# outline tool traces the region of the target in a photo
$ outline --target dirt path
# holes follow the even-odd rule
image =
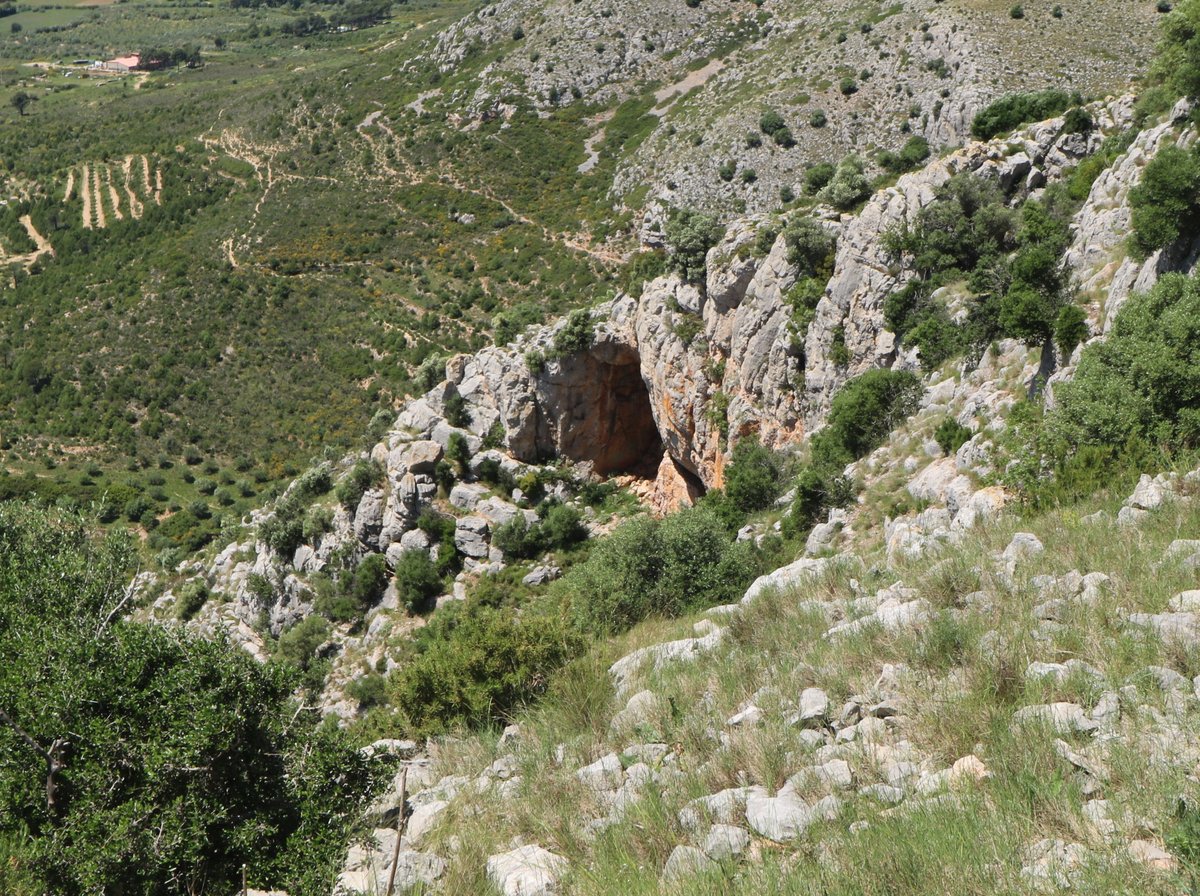
[[[94,224],[91,191],[90,186],[91,180],[90,169],[89,165],[85,163],[82,170],[82,178],[80,188],[80,193],[83,208],[82,215],[82,224],[85,229],[94,229]]]
[[[712,60],[703,67],[690,73],[679,81],[658,90],[655,94],[656,107],[650,113],[660,117],[665,113],[668,106],[676,99],[703,85],[713,76],[722,70],[725,66],[725,62],[721,58]]]
[[[140,220],[144,212],[144,208],[130,184],[133,177],[132,171],[134,156],[126,156],[122,163],[123,184],[128,200],[130,216],[135,220]]]
[[[147,155],[143,155],[140,158],[141,160],[144,192],[148,198],[154,192],[151,180],[149,162]]]
[[[35,257],[39,257],[47,254],[52,256],[55,254],[52,246],[48,240],[37,230],[33,223],[30,215],[27,214],[20,217],[19,220],[29,236],[36,246]]]
[[[73,167],[68,173],[68,177],[63,201],[65,203],[70,201],[73,195],[75,187],[75,172]]]
[[[154,200],[156,205],[161,206],[162,204],[162,199],[163,181],[161,168],[156,168],[155,173],[155,177]]]
[[[95,168],[91,169],[91,188],[93,196],[93,204],[95,215],[96,226],[101,229],[107,228],[107,220],[103,204],[103,195],[99,165]]]
[[[120,221],[124,220],[124,216],[120,206],[120,195],[114,184],[112,174],[111,166],[104,164],[104,173],[105,185],[107,189],[115,220]]]
[[[43,256],[54,256],[55,252],[51,244],[35,227],[29,215],[23,215],[18,219],[36,248],[34,252],[20,255],[4,255],[0,246],[0,266],[21,265],[27,271]]]
[[[585,174],[591,171],[599,161],[599,148],[605,136],[606,129],[602,126],[585,140],[585,149],[588,154],[588,158],[576,168],[579,173]],[[588,124],[594,125],[603,125],[612,119],[616,110],[611,110],[588,119]]]

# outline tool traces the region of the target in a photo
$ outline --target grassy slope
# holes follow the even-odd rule
[[[1200,658],[1122,624],[1123,611],[1162,612],[1173,593],[1198,586],[1196,571],[1161,561],[1170,541],[1195,535],[1200,523],[1196,504],[1168,506],[1133,531],[1081,521],[1097,506],[1115,514],[1121,495],[1029,518],[1009,515],[948,551],[935,567],[927,559],[888,568],[878,550],[846,563],[810,586],[761,598],[733,622],[726,645],[709,657],[644,676],[640,684],[669,699],[670,708],[635,731],[611,732],[608,721],[619,707],[605,670],[611,660],[636,647],[689,635],[691,620],[646,625],[574,666],[540,708],[520,719],[523,736],[516,751],[521,782],[514,799],[467,797],[430,840],[433,850],[447,855],[451,836],[461,843],[447,882],[453,892],[484,892],[483,861],[515,838],[538,843],[573,860],[567,893],[1024,893],[1031,885],[1019,875],[1026,846],[1046,837],[1084,843],[1092,853],[1079,881],[1080,892],[1178,893],[1186,887],[1187,873],[1155,873],[1129,859],[1124,845],[1136,837],[1159,842],[1174,829],[1177,797],[1197,797],[1184,754],[1155,763],[1149,745],[1155,735],[1182,744],[1195,736],[1200,718],[1189,692],[1186,715],[1172,715],[1170,698],[1154,684],[1146,666],[1163,665],[1190,678],[1200,670]],[[805,686],[826,688],[835,708],[852,695],[869,694],[886,663],[907,665],[900,694],[905,715],[889,741],[910,740],[937,770],[975,752],[993,773],[990,781],[958,791],[958,801],[890,813],[850,790],[840,820],[818,826],[787,848],[756,840],[751,862],[725,864],[702,880],[659,889],[661,867],[676,844],[694,842],[675,817],[687,800],[725,788],[759,783],[773,790],[814,758],[782,716]],[[1054,750],[1054,733],[1013,724],[1013,712],[1023,705],[1067,699],[1091,707],[1101,691],[1125,687],[1121,720],[1107,753],[1108,774],[1097,795],[1108,800],[1119,835],[1107,841],[1082,816],[1082,779]],[[605,812],[573,775],[576,767],[643,740],[675,744],[682,776],[660,794],[654,789],[594,842],[580,832],[584,822]],[[888,634],[877,628],[833,642],[822,637],[829,623],[805,601],[835,601],[853,616],[852,600],[901,580],[934,606],[934,620],[908,634]],[[1107,572],[1113,586],[1096,605],[1069,607],[1057,626],[1036,620],[1031,609],[1049,597],[1030,578],[1072,570]],[[492,737],[472,738],[443,747],[439,766],[445,774],[478,771],[504,752]],[[1036,533],[1045,543],[1045,554],[1019,565],[1011,588],[989,570],[1016,530]],[[1027,663],[1080,659],[1101,671],[1098,683],[1075,674],[1059,685],[1025,680]],[[760,728],[728,729],[724,747],[714,740],[728,718],[765,685],[772,693],[756,698],[768,717]],[[880,780],[880,771],[868,760],[851,758],[859,787]],[[1067,735],[1074,748],[1087,749],[1091,738]],[[988,599],[966,606],[963,597],[980,590]],[[870,822],[864,832],[848,833],[853,821]],[[558,744],[566,745],[564,763],[553,759]],[[826,792],[818,786],[803,794],[811,800]]]

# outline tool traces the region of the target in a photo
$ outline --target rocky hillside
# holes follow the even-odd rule
[[[821,430],[838,428],[838,401],[872,370],[915,376],[920,395],[900,427],[837,472],[856,486],[856,501],[822,505],[779,568],[757,579],[739,601],[678,622],[651,622],[592,648],[505,734],[430,741],[383,739],[371,751],[402,759],[411,813],[398,855],[403,885],[503,894],[722,891],[840,892],[854,878],[863,892],[923,892],[929,874],[953,891],[1023,892],[1072,886],[1097,893],[1136,879],[1138,892],[1176,892],[1196,834],[1187,732],[1194,723],[1194,485],[1200,473],[1142,478],[1134,493],[1039,515],[1013,513],[1028,452],[1027,398],[1068,391],[1081,357],[1105,344],[1121,305],[1168,272],[1192,269],[1193,248],[1179,243],[1136,261],[1120,237],[1137,211],[1133,197],[1150,163],[1167,148],[1192,144],[1188,103],[1139,127],[1129,97],[1088,106],[1082,131],[1060,117],[946,154],[871,196],[853,215],[819,207],[803,219],[737,219],[706,252],[702,281],[677,272],[496,347],[449,360],[442,383],[408,404],[372,451],[305,473],[247,535],[209,560],[186,563],[149,612],[211,634],[223,630],[261,661],[285,648],[286,634],[329,612],[329,593],[380,559],[381,583],[356,620],[323,628],[305,650],[328,661],[314,691],[323,711],[355,726],[376,701],[362,682],[402,671],[443,614],[474,605],[485,587],[536,595],[562,574],[556,551],[522,555],[511,535],[546,526],[544,496],[577,509],[588,534],[603,539],[622,514],[587,498],[589,484],[612,478],[661,516],[723,489],[739,442],[817,458]],[[999,335],[956,361],[928,363],[937,343],[896,333],[895,297],[913,285],[955,334],[970,326],[975,278],[931,280],[917,249],[896,250],[898,235],[917,232],[954,197],[973,196],[1002,221],[1015,212],[1028,230],[1048,206],[1066,215],[1059,267],[1079,298],[1079,338]],[[349,852],[339,892],[378,892],[391,869],[399,794],[394,790],[373,808],[374,840]],[[456,558],[462,570],[430,616],[413,615],[411,557],[432,565]],[[752,517],[736,538],[762,547],[794,524],[797,509]],[[1065,202],[1087,162],[1097,163],[1081,199]],[[1015,283],[1030,238],[1018,237],[1012,263]],[[806,238],[827,253],[816,267],[805,253]],[[989,843],[962,858],[963,843]]]
[[[453,79],[464,67],[471,75],[436,101],[459,115],[481,116],[521,96],[546,109],[585,100],[635,99],[658,121],[634,153],[617,166],[614,195],[643,194],[672,206],[727,207],[731,201],[754,213],[777,207],[781,186],[798,192],[808,166],[881,149],[897,150],[910,134],[923,135],[935,146],[955,146],[968,137],[973,116],[997,97],[1045,83],[1093,97],[1121,92],[1151,57],[1157,13],[1152,3],[1024,3],[1020,19],[1001,3],[948,4],[926,0],[894,3],[802,2],[644,4],[590,0],[549,4],[504,0],[470,15],[432,41],[425,58]],[[787,139],[762,133],[759,122],[765,112],[779,113],[788,130]],[[608,113],[595,118],[593,142],[602,141]],[[718,176],[721,165],[731,165],[734,177]],[[1086,53],[1088,64],[1063,64]]]
[[[801,559],[755,582],[736,605],[714,607],[699,617],[641,629],[576,672],[571,686],[497,735],[441,743],[422,756],[411,741],[376,744],[402,756],[412,811],[398,854],[398,880],[447,892],[554,893],[753,893],[1102,892],[1183,893],[1196,843],[1196,732],[1197,558],[1195,490],[1200,474],[1143,479],[1128,499],[1027,520],[963,507],[954,516],[949,539],[903,550],[852,548],[818,559]],[[374,842],[349,854],[340,892],[379,892],[393,861],[396,790],[373,808]]]

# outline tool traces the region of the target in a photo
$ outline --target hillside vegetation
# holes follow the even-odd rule
[[[179,4],[132,0],[110,6],[1,6],[0,323],[0,451],[0,891],[18,896],[119,893],[221,895],[246,887],[298,896],[380,896],[394,875],[398,892],[527,896],[633,894],[1191,893],[1200,878],[1200,537],[1200,299],[1199,0],[1161,3],[691,1],[658,9],[621,0]],[[136,49],[155,69],[118,73],[86,65]]]

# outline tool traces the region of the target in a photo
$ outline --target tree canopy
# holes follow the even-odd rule
[[[260,665],[230,645],[128,620],[131,547],[125,538],[96,539],[83,520],[9,502],[0,506],[0,719],[0,839],[11,857],[9,864],[33,879],[28,893],[131,893],[232,892],[245,862],[252,882],[304,894],[327,893],[369,788],[370,770],[339,733],[291,705],[293,681],[283,665]]]

